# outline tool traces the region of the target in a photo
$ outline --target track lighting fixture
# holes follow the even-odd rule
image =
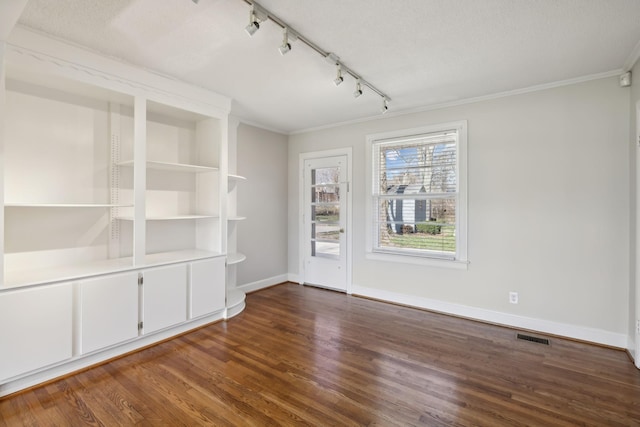
[[[353,92],[353,96],[356,98],[360,97],[363,93],[361,86],[361,84],[359,78],[356,82],[356,90]]]
[[[260,27],[259,23],[256,17],[255,10],[253,7],[250,12],[250,16],[249,23],[250,24],[245,27],[245,30],[249,36],[253,36],[253,35]]]
[[[309,48],[322,56],[331,64],[337,67],[334,83],[337,86],[344,82],[344,76],[348,75],[356,80],[356,90],[352,93],[356,99],[363,94],[363,86],[365,86],[370,90],[381,97],[383,102],[381,110],[384,114],[389,108],[387,104],[392,99],[369,82],[361,78],[360,74],[351,69],[334,53],[326,51],[313,42],[302,35],[281,19],[270,12],[254,0],[241,0],[251,7],[249,23],[245,30],[251,37],[260,27],[260,23],[270,20],[279,27],[283,29],[283,41],[279,49],[280,54],[284,55],[292,49],[291,43],[299,40]],[[196,3],[200,0],[191,0]]]
[[[388,102],[386,98],[383,98],[383,103],[381,109],[381,113],[384,114],[388,111]]]
[[[285,27],[283,31],[283,42],[279,49],[281,55],[285,55],[287,53],[291,50],[291,45],[289,42],[288,31],[289,30]]]
[[[344,80],[344,79],[342,75],[342,69],[340,64],[338,62],[337,67],[337,75],[334,81],[335,86],[339,86]]]

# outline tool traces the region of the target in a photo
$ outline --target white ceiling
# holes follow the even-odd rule
[[[344,63],[392,98],[390,112],[404,111],[603,73],[619,72],[637,55],[640,38],[640,0],[261,0],[260,4],[324,50],[336,53]],[[246,121],[284,132],[289,132],[377,116],[381,105],[380,97],[369,91],[356,100],[352,95],[355,83],[350,77],[339,87],[334,87],[335,67],[299,41],[288,55],[281,56],[277,50],[282,38],[281,28],[266,21],[252,38],[245,33],[250,7],[242,0],[201,0],[196,4],[190,0],[29,0],[18,24],[158,72],[211,89],[233,99],[233,112]]]

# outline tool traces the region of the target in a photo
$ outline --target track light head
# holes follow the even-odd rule
[[[254,33],[257,32],[260,27],[258,19],[256,17],[255,10],[252,8],[250,12],[250,16],[249,23],[245,28],[246,33],[250,36],[253,36]]]
[[[249,36],[253,36],[253,35],[260,27],[259,22],[255,21],[252,21],[250,24],[245,27],[245,30]]]
[[[339,86],[344,80],[343,76],[342,75],[342,70],[340,64],[337,64],[337,73],[336,77],[334,81],[335,86]]]
[[[356,84],[356,89],[353,93],[353,96],[356,98],[360,97],[363,93],[359,79]]]
[[[279,47],[279,51],[281,55],[285,55],[287,53],[291,50],[291,44],[287,42],[288,43],[284,43]]]
[[[285,27],[283,30],[283,40],[282,44],[279,48],[279,51],[281,55],[285,55],[287,53],[291,50],[291,45],[289,42],[289,38],[288,29]]]
[[[386,98],[383,98],[383,103],[381,109],[381,113],[384,114],[388,111],[388,102]]]

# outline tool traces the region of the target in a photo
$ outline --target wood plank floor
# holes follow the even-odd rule
[[[353,425],[562,426],[566,425],[621,426],[640,425],[640,374],[624,352],[551,337],[551,346],[516,340],[514,330],[286,283],[248,296],[246,311],[227,322],[221,322],[95,368],[0,401],[0,426],[101,425],[179,426],[184,425],[256,426],[279,425],[349,426]]]

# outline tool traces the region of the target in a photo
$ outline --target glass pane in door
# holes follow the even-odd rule
[[[340,222],[340,182],[339,184],[340,170],[339,166],[311,169],[311,256],[317,256],[335,258],[339,258],[340,254],[340,243],[339,243],[341,231]]]

